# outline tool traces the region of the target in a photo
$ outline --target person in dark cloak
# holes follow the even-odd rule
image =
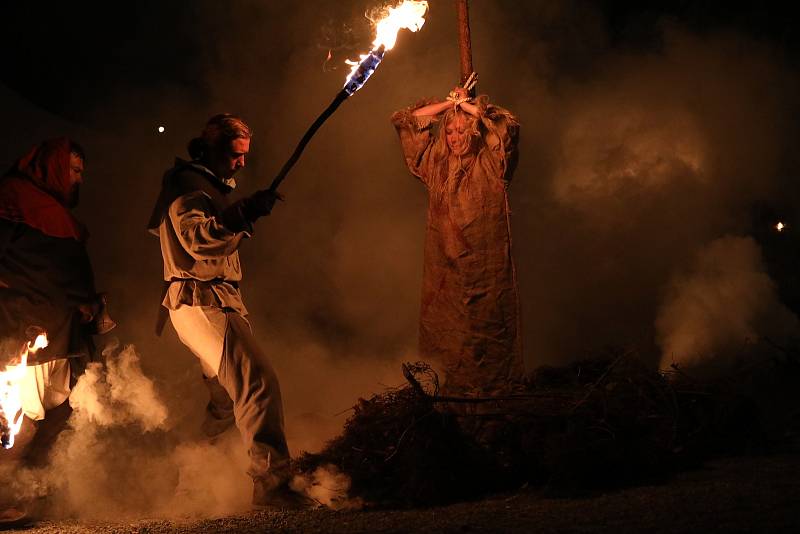
[[[423,358],[441,361],[445,372],[445,390],[456,394],[488,394],[504,391],[523,378],[524,368],[520,335],[518,289],[512,254],[508,189],[517,161],[518,121],[509,111],[489,103],[486,95],[471,101],[463,88],[457,86],[446,101],[426,101],[394,113],[392,121],[399,135],[406,166],[427,188],[429,201],[427,217],[418,350]]]
[[[88,232],[70,211],[77,205],[86,160],[83,149],[76,143],[66,138],[56,138],[34,146],[0,178],[0,371],[19,363],[23,349],[41,333],[47,334],[48,346],[28,355],[25,373],[20,385],[23,423],[15,444],[10,449],[0,451],[0,461],[36,465],[44,461],[49,448],[71,413],[68,398],[71,390],[88,363],[96,358],[92,335],[106,332],[115,326],[105,313],[105,297],[95,291],[93,272],[86,247]],[[9,446],[8,423],[14,414],[0,414],[0,425],[5,446]],[[0,513],[0,521],[9,516]]]
[[[300,496],[288,489],[291,475],[289,450],[285,438],[281,395],[277,376],[253,335],[239,288],[242,275],[238,249],[253,233],[256,219],[270,214],[278,195],[266,190],[232,203],[229,197],[237,184],[234,175],[245,166],[250,147],[251,129],[238,117],[223,113],[210,119],[199,137],[191,140],[188,147],[190,162],[180,159],[164,174],[161,191],[148,226],[149,230],[160,238],[165,286],[158,330],[162,329],[167,312],[180,340],[199,358],[210,397],[204,429],[210,437],[222,432],[235,421],[248,449],[250,464],[248,471],[254,482],[253,506],[257,508],[294,508],[307,504]]]

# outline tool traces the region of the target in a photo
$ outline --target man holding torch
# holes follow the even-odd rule
[[[241,118],[228,114],[221,114],[210,118],[200,136],[188,142],[189,161],[178,160],[164,176],[161,191],[148,227],[160,239],[164,270],[165,289],[162,304],[162,317],[167,312],[180,339],[199,359],[211,395],[204,428],[209,436],[221,432],[235,420],[247,447],[250,459],[249,473],[254,481],[253,506],[259,508],[294,508],[305,504],[304,499],[289,489],[290,461],[283,425],[283,409],[277,376],[253,335],[239,288],[242,275],[238,250],[243,241],[251,236],[256,220],[270,213],[279,195],[271,190],[260,191],[235,203],[230,202],[229,195],[237,185],[234,177],[245,165],[250,146],[251,131]]]
[[[486,96],[470,99],[466,88],[456,87],[443,102],[425,102],[394,113],[392,121],[399,134],[405,161],[409,169],[427,188],[429,200],[425,245],[419,345],[422,357],[442,361],[446,376],[445,388],[452,393],[495,393],[507,389],[509,384],[522,379],[524,371],[521,347],[516,276],[511,251],[510,215],[507,191],[517,160],[518,121],[509,111],[489,103]]]

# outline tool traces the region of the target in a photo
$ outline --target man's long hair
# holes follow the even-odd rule
[[[228,113],[224,113],[213,116],[209,119],[205,127],[199,137],[194,138],[189,142],[187,147],[189,155],[192,160],[197,160],[202,159],[207,156],[210,150],[228,147],[231,141],[241,138],[252,138],[252,129],[239,117]]]

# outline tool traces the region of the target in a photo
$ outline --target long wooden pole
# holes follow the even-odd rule
[[[457,9],[458,17],[459,46],[460,50],[460,63],[461,75],[460,82],[463,86],[473,71],[471,40],[469,20],[469,15],[468,0],[455,0]],[[474,87],[470,92],[471,96],[475,96],[476,92]]]
[[[321,113],[315,121],[308,129],[296,147],[289,159],[288,159],[270,185],[269,190],[275,192],[288,173],[299,159],[306,146],[316,132],[322,125],[350,95],[343,89],[337,95],[326,109]]]

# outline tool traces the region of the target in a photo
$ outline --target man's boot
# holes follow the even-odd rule
[[[206,409],[206,413],[205,418],[202,424],[202,429],[205,435],[209,438],[215,438],[223,433],[234,424],[233,402],[227,392],[221,385],[217,377],[210,378],[204,377],[204,382],[209,391],[210,399]]]
[[[280,457],[276,462],[273,448],[256,441],[251,447],[249,452],[251,463],[248,472],[253,479],[254,486],[252,504],[253,509],[260,510],[293,510],[311,508],[320,504],[313,500],[292,490],[289,485],[292,477],[291,463],[288,457]]]
[[[33,522],[33,519],[27,510],[23,508],[7,507],[0,507],[0,530],[25,527]]]
[[[290,488],[288,480],[282,481],[276,477],[253,477],[254,489],[252,503],[252,508],[256,510],[268,511],[291,510],[298,510],[312,508],[319,506],[318,502],[303,494],[296,492]]]

